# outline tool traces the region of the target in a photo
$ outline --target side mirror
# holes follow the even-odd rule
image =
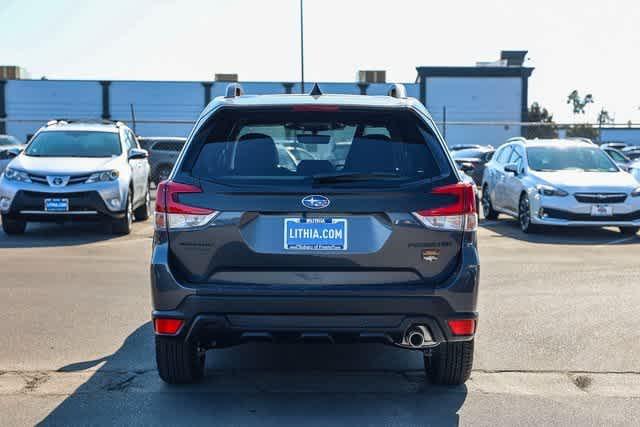
[[[473,164],[468,162],[464,162],[460,164],[460,170],[461,170],[466,173],[468,173],[474,171],[475,168]]]
[[[7,158],[13,158],[17,157],[21,152],[22,154],[23,149],[21,148],[13,147],[15,148],[10,148],[5,151]]]
[[[504,166],[504,170],[507,172],[510,172],[517,176],[519,174],[517,165],[515,164],[508,164]]]
[[[128,160],[144,159],[148,158],[148,151],[143,149],[133,148],[129,151],[128,156]]]

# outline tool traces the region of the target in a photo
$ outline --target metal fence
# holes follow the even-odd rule
[[[499,145],[510,138],[521,136],[528,138],[555,138],[578,137],[587,138],[597,143],[612,142],[623,142],[635,145],[640,145],[640,123],[602,126],[596,123],[547,123],[511,121],[480,121],[448,120],[444,118],[435,121],[449,145],[464,144]],[[113,121],[122,121],[132,128],[137,135],[146,137],[173,136],[183,137],[187,136],[195,122],[195,118],[191,120],[185,119],[152,119],[124,117],[113,117]],[[77,121],[101,121],[100,117],[48,117],[46,118],[12,119],[0,119],[7,133],[15,136],[19,139],[26,141],[42,126],[52,119],[61,119]]]

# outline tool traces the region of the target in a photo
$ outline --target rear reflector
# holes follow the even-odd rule
[[[154,319],[154,326],[156,334],[171,335],[175,335],[179,331],[182,326],[184,322],[182,319],[160,318]]]
[[[184,184],[171,181],[163,181],[158,186],[156,201],[155,226],[156,230],[179,229],[185,229],[199,227],[207,224],[217,216],[219,212],[212,209],[190,206],[178,201],[178,194],[199,193],[203,192],[200,188],[194,185]]]
[[[468,183],[458,183],[434,188],[430,194],[449,196],[455,198],[452,202],[428,209],[417,211],[412,214],[423,223],[428,228],[444,230],[471,231],[476,231],[478,222],[477,215],[476,196],[474,186]]]
[[[452,319],[447,321],[452,334],[456,336],[472,336],[475,332],[476,321],[473,319]]]

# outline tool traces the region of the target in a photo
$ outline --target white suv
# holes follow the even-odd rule
[[[140,148],[132,131],[122,123],[99,123],[51,121],[37,132],[23,152],[17,154],[0,177],[0,208],[3,230],[8,234],[24,233],[28,221],[101,220],[109,222],[114,233],[129,234],[133,219],[146,220],[150,214],[149,174],[148,153]]]

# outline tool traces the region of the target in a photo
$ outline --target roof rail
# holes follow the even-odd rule
[[[389,86],[387,93],[388,96],[396,98],[407,98],[406,89],[404,85],[398,83],[394,83]]]
[[[237,83],[232,83],[227,86],[226,91],[225,98],[233,98],[241,96],[245,93],[241,85]]]
[[[60,119],[55,119],[48,121],[46,124],[47,127],[50,126],[58,124],[68,124],[69,122],[68,120]]]

